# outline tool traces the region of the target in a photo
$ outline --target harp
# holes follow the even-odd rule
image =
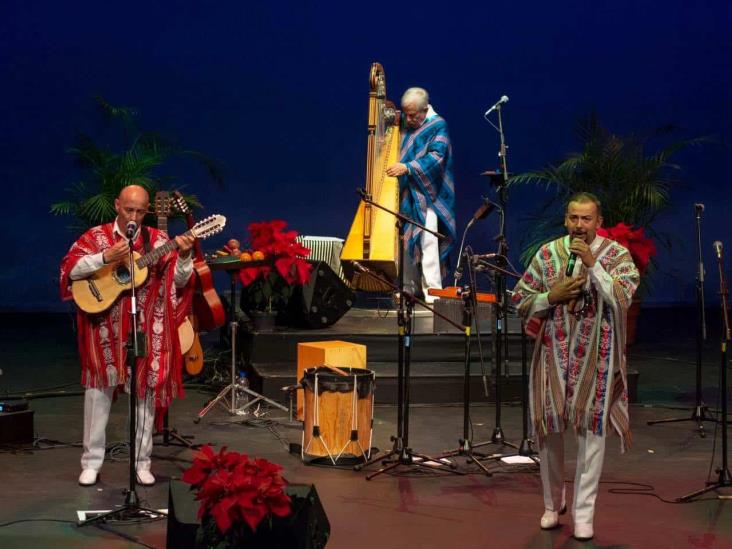
[[[356,268],[352,262],[356,261],[387,279],[395,280],[398,269],[398,234],[395,216],[361,200],[341,253],[341,261],[344,273],[354,289],[369,291],[390,291],[390,287]],[[400,113],[386,96],[385,73],[380,63],[372,63],[370,77],[366,178],[366,191],[374,202],[392,211],[399,211],[399,186],[397,178],[385,175],[386,167],[398,161],[400,142]]]

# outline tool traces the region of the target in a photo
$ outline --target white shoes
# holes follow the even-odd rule
[[[592,539],[594,535],[592,523],[578,523],[574,525],[574,536],[577,540],[584,541]]]
[[[80,475],[78,481],[79,485],[84,486],[91,486],[97,483],[98,475],[98,471],[93,469],[84,469]]]
[[[545,511],[541,518],[540,523],[541,529],[547,530],[549,529],[553,529],[559,526],[559,512],[546,510]]]
[[[156,480],[152,473],[148,470],[138,470],[136,475],[137,477],[137,483],[142,486],[151,486],[155,484]]]
[[[546,510],[545,511],[541,518],[540,523],[541,528],[546,530],[555,528],[559,526],[559,515],[566,513],[566,505],[563,504],[559,512],[554,511]]]

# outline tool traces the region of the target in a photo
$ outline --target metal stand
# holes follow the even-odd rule
[[[392,211],[374,202],[365,193],[360,192],[364,201],[394,215],[397,220],[398,236],[398,286],[369,270],[357,262],[353,262],[356,268],[388,285],[399,292],[398,329],[398,370],[397,435],[391,437],[393,448],[385,454],[376,456],[368,461],[353,468],[357,471],[378,462],[383,462],[383,467],[365,477],[369,481],[382,473],[390,472],[400,466],[422,468],[457,474],[463,474],[451,468],[453,464],[444,464],[427,455],[416,452],[409,447],[410,375],[412,337],[412,315],[415,301],[432,310],[431,308],[404,290],[405,223],[410,223],[441,238],[443,236],[397,212]]]
[[[191,449],[198,449],[202,444],[192,443],[191,440],[195,437],[192,435],[183,435],[178,433],[177,429],[169,427],[169,411],[166,410],[163,417],[163,428],[161,433],[157,434],[163,436],[163,446],[176,446],[185,447]]]
[[[457,456],[466,456],[467,462],[477,465],[488,477],[493,475],[479,458],[486,458],[486,455],[475,452],[473,443],[470,427],[470,405],[471,401],[470,390],[471,358],[471,329],[477,316],[478,301],[471,255],[466,251],[463,261],[468,268],[468,285],[464,287],[461,294],[463,306],[464,348],[464,365],[463,424],[463,435],[458,441],[458,448],[442,454],[436,459],[441,460],[445,458]],[[476,329],[477,335],[480,339],[480,330]]]
[[[221,403],[232,416],[249,408],[258,402],[263,401],[284,411],[289,410],[285,406],[254,391],[249,388],[240,387],[236,385],[238,323],[236,315],[236,277],[240,266],[232,266],[228,270],[225,265],[223,269],[228,271],[230,276],[230,324],[231,365],[230,376],[231,382],[219,392],[217,396],[207,403],[205,407],[199,411],[194,422],[198,423],[216,404]],[[238,406],[237,391],[243,391],[253,398],[249,399],[248,403],[241,407]]]
[[[506,441],[501,424],[502,390],[502,366],[504,362],[508,367],[508,328],[507,324],[508,298],[505,277],[507,263],[508,246],[505,234],[508,178],[507,153],[508,147],[505,141],[505,135],[503,130],[501,101],[494,106],[498,116],[498,126],[494,125],[485,115],[486,120],[498,131],[500,139],[500,148],[498,154],[501,167],[497,172],[486,172],[497,187],[497,191],[499,202],[499,233],[495,239],[498,244],[498,251],[495,258],[496,264],[493,268],[494,275],[493,280],[497,301],[495,309],[496,313],[495,331],[496,337],[494,344],[495,368],[495,394],[496,402],[495,427],[490,440],[494,444],[506,445],[518,449],[516,444]]]
[[[720,242],[715,242],[715,247],[717,254],[720,283],[720,292],[722,304],[722,332],[720,344],[720,356],[719,393],[721,401],[720,421],[722,432],[722,466],[717,469],[718,477],[717,481],[710,483],[704,488],[678,498],[677,501],[682,502],[688,501],[710,491],[720,488],[732,486],[732,478],[728,465],[728,446],[727,419],[728,401],[727,370],[728,366],[727,349],[731,336],[728,312],[728,289],[722,262],[722,246]]]
[[[717,420],[707,415],[708,409],[702,399],[702,366],[703,344],[707,337],[706,330],[704,287],[704,266],[701,245],[701,214],[704,209],[703,204],[695,204],[696,232],[698,259],[698,266],[696,282],[697,310],[696,353],[696,381],[695,404],[690,417],[669,418],[658,420],[648,421],[646,425],[691,421],[697,423],[697,431],[702,438],[706,436],[703,424],[706,421],[717,422]]]
[[[145,334],[138,331],[138,316],[135,283],[135,261],[133,253],[133,237],[129,236],[129,255],[128,266],[131,283],[130,331],[127,349],[127,361],[130,374],[129,384],[129,484],[126,493],[125,502],[121,508],[94,516],[78,523],[78,527],[110,520],[126,520],[168,516],[164,513],[140,506],[138,496],[136,492],[136,462],[137,458],[136,451],[137,383],[137,359],[147,356]]]

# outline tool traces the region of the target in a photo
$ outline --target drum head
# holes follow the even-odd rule
[[[314,392],[316,374],[318,381],[318,389],[320,393],[327,392],[332,392],[345,393],[352,392],[354,387],[354,378],[357,385],[356,391],[359,399],[367,398],[372,394],[374,386],[375,374],[373,371],[365,369],[345,367],[338,367],[349,375],[344,376],[323,365],[305,370],[301,384],[306,391]]]

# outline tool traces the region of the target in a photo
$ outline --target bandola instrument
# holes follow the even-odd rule
[[[377,279],[361,272],[354,261],[389,280],[395,280],[398,269],[398,234],[395,217],[390,213],[361,200],[341,254],[341,260],[344,272],[353,288],[369,291],[389,291],[390,287]],[[400,144],[400,114],[391,101],[387,100],[384,69],[379,63],[373,63],[370,72],[366,181],[365,191],[374,203],[392,211],[399,211],[399,184],[397,178],[386,175],[386,169],[398,161]]]

